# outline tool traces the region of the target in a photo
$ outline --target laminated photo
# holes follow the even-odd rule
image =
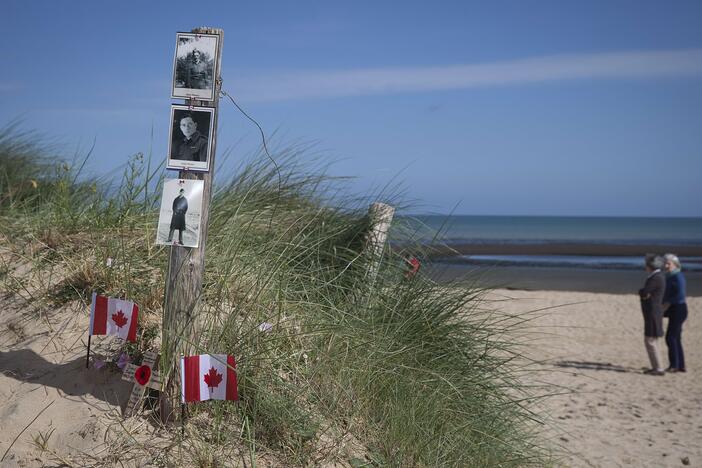
[[[177,37],[173,73],[172,98],[193,99],[212,101],[215,96],[215,80],[217,76],[217,51],[219,44],[219,36],[215,35],[188,33],[177,33]]]
[[[167,169],[190,170],[204,172],[209,172],[213,137],[214,107],[197,107],[181,105],[171,105],[171,111]]]
[[[181,179],[169,179],[164,182],[161,206],[157,231],[156,244],[165,245],[180,245],[186,247],[198,247],[199,243],[202,202],[204,184],[203,180]]]

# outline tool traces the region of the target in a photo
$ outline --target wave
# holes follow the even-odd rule
[[[644,259],[639,256],[599,256],[577,255],[457,255],[455,256],[437,258],[433,260],[438,263],[460,264],[465,265],[539,267],[561,268],[624,270],[644,270]],[[681,262],[685,271],[702,271],[702,257],[682,257]]]
[[[687,244],[659,242],[651,243],[625,242],[618,243],[600,242],[557,242],[543,241],[539,242],[510,240],[505,242],[486,241],[482,242],[456,242],[428,243],[422,244],[421,250],[426,251],[431,258],[444,257],[451,257],[465,255],[551,255],[574,256],[598,256],[602,257],[621,256],[643,257],[647,253],[674,253],[681,257],[702,257],[702,243],[691,243]],[[412,244],[407,242],[395,241],[391,244],[400,249],[412,248]]]
[[[474,245],[571,245],[575,246],[584,245],[596,245],[607,246],[612,245],[645,246],[653,245],[660,246],[700,246],[702,242],[699,238],[672,238],[668,239],[654,238],[648,239],[644,238],[632,240],[633,239],[598,239],[594,240],[584,239],[525,239],[503,238],[472,238],[453,237],[449,238],[442,238],[441,241],[449,246]]]

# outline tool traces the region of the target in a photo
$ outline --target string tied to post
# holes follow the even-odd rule
[[[185,180],[187,177],[189,169],[188,167],[184,167],[181,169],[182,175],[181,173],[181,177],[179,177],[179,185],[182,186],[185,184]]]

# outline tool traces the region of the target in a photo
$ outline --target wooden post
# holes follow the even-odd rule
[[[162,379],[166,385],[161,394],[160,406],[161,418],[165,421],[173,419],[180,402],[177,375],[178,360],[180,356],[193,354],[194,350],[192,344],[197,342],[199,337],[199,300],[201,296],[205,264],[205,257],[212,190],[212,184],[214,177],[219,100],[221,85],[220,76],[215,76],[214,101],[187,100],[185,105],[214,107],[215,111],[212,123],[213,127],[209,171],[205,173],[195,173],[188,171],[181,171],[179,177],[183,179],[198,179],[204,181],[200,227],[199,247],[191,248],[175,245],[171,247],[165,290],[164,306],[162,322],[162,338],[160,367]],[[212,34],[219,35],[219,45],[216,58],[218,75],[221,71],[221,61],[224,38],[224,30],[202,27],[191,31],[196,34]]]
[[[372,284],[375,280],[379,270],[386,241],[388,236],[388,232],[395,212],[395,208],[387,204],[376,202],[369,207],[369,215],[371,227],[366,239],[366,250],[370,258],[366,277],[368,284]]]

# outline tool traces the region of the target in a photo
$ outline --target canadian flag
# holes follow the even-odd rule
[[[135,342],[138,312],[138,306],[130,301],[103,296],[93,293],[92,297],[90,323],[90,335],[115,335],[128,341]]]
[[[233,356],[222,354],[188,356],[181,358],[182,402],[204,401],[212,399],[238,401],[237,379],[235,369],[236,364]]]

